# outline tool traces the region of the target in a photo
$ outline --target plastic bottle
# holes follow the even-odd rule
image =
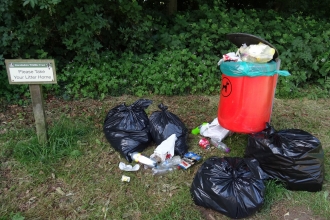
[[[174,167],[181,163],[181,157],[177,155],[178,156],[175,156],[171,158],[166,160],[159,165],[162,167]]]
[[[172,167],[168,168],[164,167],[166,168],[163,167],[163,168],[156,167],[158,168],[152,168],[153,175],[160,175],[165,174],[174,170]]]
[[[129,153],[130,158],[136,162],[138,162],[146,165],[150,167],[155,167],[157,166],[157,162],[145,156],[138,152],[132,152],[134,153]]]
[[[221,150],[225,152],[225,153],[229,153],[230,152],[230,148],[228,148],[226,144],[220,141],[222,140],[214,138],[213,138],[212,137],[210,141],[212,145]]]
[[[195,135],[196,135],[200,134],[200,130],[203,125],[207,125],[209,123],[205,122],[203,123],[201,123],[203,124],[199,126],[193,129],[192,129],[191,133]]]
[[[178,156],[171,157],[173,158],[168,159],[163,162],[158,166],[154,168],[152,168],[153,174],[154,175],[161,175],[172,171],[178,168],[176,168],[181,162],[181,157],[177,155]]]

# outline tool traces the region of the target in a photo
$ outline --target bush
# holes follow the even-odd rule
[[[314,95],[309,94],[310,98],[329,97],[330,83],[329,38],[330,34],[328,21],[317,18],[304,16],[298,13],[291,15],[280,14],[272,10],[259,10],[251,9],[239,10],[225,7],[222,1],[213,1],[208,4],[199,4],[198,8],[190,6],[190,11],[182,11],[171,17],[166,17],[162,12],[163,6],[143,2],[123,0],[116,3],[103,0],[84,0],[77,3],[73,2],[25,0],[25,8],[11,0],[6,0],[0,4],[4,12],[0,18],[0,33],[3,37],[1,42],[0,69],[1,86],[0,95],[8,100],[19,99],[27,95],[26,86],[8,85],[3,59],[18,58],[56,59],[58,85],[45,86],[46,90],[64,98],[83,97],[102,98],[108,95],[132,94],[141,96],[148,93],[167,95],[202,94],[217,94],[220,88],[220,73],[217,63],[223,54],[239,49],[226,39],[226,34],[235,32],[250,33],[265,39],[278,49],[282,61],[281,68],[293,74],[289,77],[280,77],[276,95],[280,97],[297,97],[306,96],[303,90],[313,84],[318,88]]]

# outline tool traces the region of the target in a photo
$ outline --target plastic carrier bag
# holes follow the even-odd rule
[[[277,179],[285,183],[287,189],[292,190],[298,190],[314,192],[321,190],[324,177],[324,153],[320,141],[308,132],[298,129],[290,129],[277,131],[267,123],[267,128],[262,131],[261,132],[249,135],[248,141],[248,145],[244,156],[256,158],[259,162],[262,169],[272,178]]]
[[[199,169],[196,174],[190,189],[190,192],[196,205],[202,206],[206,208],[210,208],[223,214],[231,218],[244,218],[252,215],[261,208],[264,202],[264,197],[265,187],[263,179],[268,177],[259,166],[257,160],[250,158],[227,157],[221,158],[215,157],[211,157],[204,162]]]
[[[222,73],[228,76],[236,77],[247,76],[253,77],[258,76],[272,76],[276,74],[278,74],[284,76],[288,76],[291,74],[287,71],[283,70],[277,70],[277,64],[274,60],[268,63],[258,63],[240,62],[236,62],[228,61],[226,62],[222,62],[220,66],[220,69]]]
[[[275,53],[275,49],[270,47],[269,45],[264,44],[260,42],[259,44],[252,44],[248,46],[245,44],[242,45],[239,49],[239,51],[240,57],[242,61],[260,63],[266,63],[273,59],[273,57]]]
[[[181,156],[187,153],[188,149],[187,141],[188,135],[188,130],[184,124],[179,117],[172,113],[168,111],[168,107],[162,104],[157,105],[161,111],[156,111],[151,114],[149,118],[150,126],[150,132],[153,139],[157,145],[161,144],[165,140],[173,134],[176,134],[177,139],[175,143],[174,152],[175,155],[179,155]]]
[[[104,123],[103,130],[106,138],[114,149],[118,151],[130,162],[132,162],[132,160],[128,153],[138,152],[142,152],[149,144],[152,140],[151,135],[149,129],[149,122],[148,117],[144,110],[153,102],[147,99],[140,99],[128,107],[124,104],[119,105],[110,110],[105,118]]]

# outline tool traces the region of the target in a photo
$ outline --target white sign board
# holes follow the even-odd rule
[[[14,60],[6,59],[5,61],[7,70],[8,78],[10,84],[57,84],[56,77],[56,73],[54,60],[32,60],[28,59]]]

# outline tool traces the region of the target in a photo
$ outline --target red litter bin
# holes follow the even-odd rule
[[[273,60],[267,63],[259,63],[237,62],[230,61],[221,63],[220,68],[222,75],[220,94],[220,99],[218,109],[218,121],[221,126],[231,131],[241,133],[252,133],[259,132],[266,128],[266,122],[270,122],[278,75],[282,75],[286,76],[291,75],[286,71],[279,70],[280,64],[280,60],[278,57],[278,51],[271,44],[264,40],[253,35],[242,33],[235,33],[233,34],[228,34],[227,38],[237,46],[239,47],[243,44],[249,45],[262,43],[266,44],[275,49]]]

